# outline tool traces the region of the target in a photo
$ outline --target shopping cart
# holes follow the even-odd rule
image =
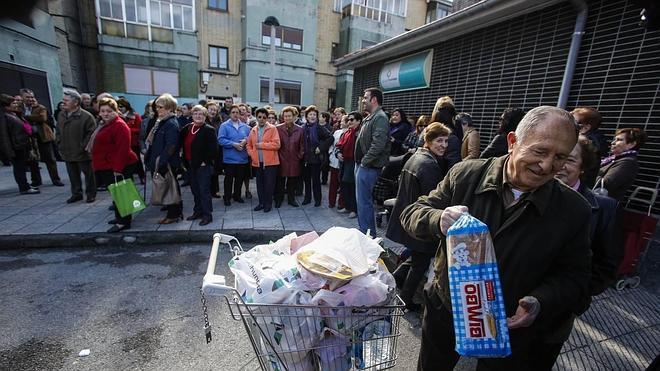
[[[226,245],[236,257],[243,252],[240,242],[233,236],[217,233],[213,236],[213,242],[206,274],[203,279],[202,292],[207,343],[211,341],[211,329],[208,319],[205,295],[222,296],[226,302],[232,318],[237,321],[242,321],[261,370],[382,370],[394,367],[397,359],[396,353],[400,321],[403,315],[404,304],[398,296],[394,295],[390,305],[362,307],[273,304],[246,303],[235,287],[228,286],[225,277],[214,273],[220,245]]]

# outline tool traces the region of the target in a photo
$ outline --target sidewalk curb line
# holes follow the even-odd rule
[[[112,234],[100,232],[96,233],[73,233],[26,235],[0,235],[0,251],[25,248],[84,247],[125,246],[182,243],[206,243],[211,244],[213,234],[222,233],[234,236],[242,243],[249,243],[264,244],[278,239],[289,233],[295,232],[300,235],[309,231],[287,230],[228,229],[230,230],[168,231],[141,231]],[[124,238],[131,237],[136,238],[131,243]]]

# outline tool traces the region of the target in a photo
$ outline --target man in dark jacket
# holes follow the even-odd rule
[[[553,177],[561,169],[577,141],[577,128],[570,113],[555,107],[542,106],[531,110],[523,119],[514,133],[508,133],[509,155],[485,160],[472,160],[456,164],[436,189],[405,209],[401,215],[402,226],[415,239],[440,241],[435,263],[436,278],[426,293],[426,309],[423,320],[422,344],[418,364],[418,370],[452,369],[457,361],[449,287],[445,237],[448,228],[466,211],[488,225],[497,257],[513,355],[505,358],[479,358],[479,365],[488,369],[509,370],[532,370],[534,353],[539,351],[539,339],[535,337],[538,328],[552,323],[554,317],[566,311],[573,311],[589,294],[590,264],[589,233],[590,208],[585,199]]]
[[[363,122],[356,140],[355,157],[356,198],[359,229],[365,234],[369,229],[371,236],[376,237],[376,227],[373,202],[373,190],[381,170],[389,161],[391,145],[389,138],[389,119],[382,109],[383,97],[382,91],[375,88],[369,88],[364,91],[364,98],[365,110],[370,113]]]
[[[96,196],[96,185],[91,163],[91,155],[86,149],[91,137],[95,130],[96,126],[95,118],[91,114],[80,107],[81,101],[81,97],[79,93],[75,91],[66,91],[63,98],[64,110],[59,113],[58,124],[60,130],[60,134],[58,146],[63,159],[66,163],[67,172],[71,183],[71,191],[72,195],[67,201],[68,204],[82,200],[82,181],[80,173],[82,172],[85,177],[85,190],[87,197],[87,202],[90,203],[94,201]]]

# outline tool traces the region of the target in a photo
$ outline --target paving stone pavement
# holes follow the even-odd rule
[[[644,370],[660,352],[660,297],[657,288],[648,289],[641,287],[618,292],[611,289],[594,299],[589,311],[576,320],[574,330],[559,356],[555,370]],[[0,166],[0,248],[8,243],[2,238],[11,237],[16,241],[35,237],[47,243],[56,237],[73,238],[77,236],[104,236],[113,213],[107,209],[111,202],[109,192],[99,192],[96,201],[90,204],[83,202],[68,204],[64,202],[70,195],[68,177],[63,163],[58,163],[59,170],[66,187],[52,187],[44,168],[42,172],[44,183],[38,195],[19,195],[10,167]],[[134,217],[130,234],[136,235],[152,233],[166,239],[175,235],[205,232],[209,235],[214,232],[223,231],[269,232],[273,235],[280,235],[293,231],[305,231],[314,230],[322,232],[333,226],[356,227],[358,221],[327,207],[326,186],[322,187],[324,198],[323,205],[318,208],[308,205],[298,208],[285,205],[268,213],[252,211],[256,203],[256,187],[253,179],[251,188],[254,198],[242,204],[234,203],[226,208],[220,199],[213,199],[213,222],[201,228],[197,222],[184,221],[169,225],[160,225],[156,222],[165,215],[158,207],[149,207]],[[189,188],[183,187],[184,215],[192,214],[192,195]],[[396,250],[396,244],[386,239],[386,246]],[[465,360],[468,370],[475,360]],[[656,271],[653,275],[656,279],[660,273]],[[385,231],[379,229],[378,234],[382,235]]]
[[[106,222],[113,218],[113,212],[108,210],[111,203],[110,193],[103,191],[99,191],[95,202],[88,204],[83,201],[71,204],[65,202],[70,195],[69,181],[64,163],[58,162],[58,169],[66,187],[56,187],[51,184],[44,168],[42,172],[44,183],[40,188],[41,193],[34,195],[19,195],[10,167],[0,166],[0,236],[75,234],[96,235],[104,233],[110,226]],[[165,216],[159,207],[149,207],[134,216],[130,233],[163,231],[180,232],[208,231],[212,232],[244,230],[289,232],[314,230],[322,232],[333,226],[357,227],[357,219],[347,219],[347,214],[340,214],[334,209],[328,208],[327,186],[322,186],[323,202],[320,207],[315,207],[311,204],[296,208],[284,203],[280,209],[274,209],[268,213],[252,211],[258,202],[255,179],[249,185],[254,198],[245,200],[243,204],[232,202],[231,206],[224,206],[222,199],[213,199],[213,222],[200,228],[199,221],[183,221],[167,225],[159,225],[157,221]],[[182,187],[182,193],[185,217],[192,214],[193,198],[189,187]],[[150,185],[148,185],[146,199],[147,203],[150,196]],[[136,184],[142,194],[142,185]],[[300,204],[303,197],[298,197]]]

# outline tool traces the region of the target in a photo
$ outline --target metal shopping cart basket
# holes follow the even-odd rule
[[[246,303],[235,287],[227,286],[225,276],[214,274],[219,246],[227,245],[235,256],[240,255],[243,251],[239,241],[233,236],[216,233],[213,238],[213,242],[206,274],[203,279],[202,292],[202,301],[206,323],[207,343],[211,341],[205,295],[224,297],[233,320],[242,321],[261,370],[378,370],[392,368],[396,363],[397,342],[400,335],[399,326],[405,304],[395,294],[390,305],[364,307],[295,305],[285,304],[266,304]]]

